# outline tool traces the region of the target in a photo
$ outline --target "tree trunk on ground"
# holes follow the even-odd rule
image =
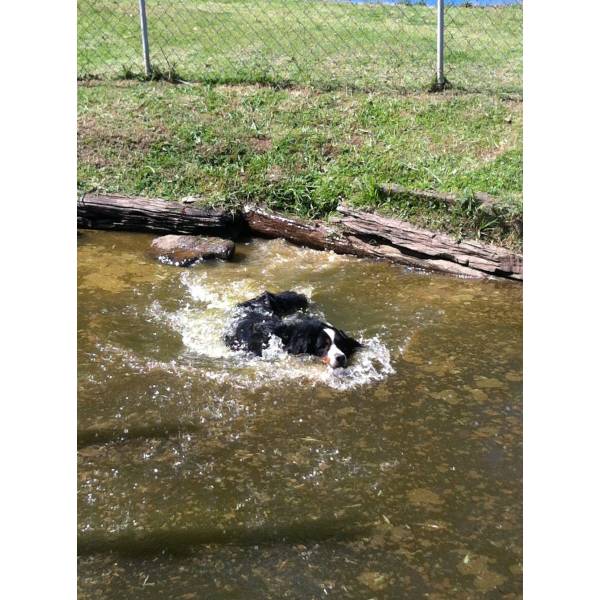
[[[406,222],[352,209],[341,204],[337,209],[342,215],[340,222],[343,228],[364,241],[371,240],[378,244],[396,249],[404,255],[411,255],[430,264],[440,264],[446,270],[448,261],[457,267],[465,267],[485,274],[522,280],[522,256],[499,247],[472,240],[457,241],[447,234],[430,231],[416,227]]]
[[[140,231],[155,233],[170,233],[196,235],[205,234],[227,237],[237,237],[241,229],[242,223],[239,215],[223,210],[191,207],[176,202],[156,199],[113,196],[87,195],[77,202],[77,227],[81,228]]]
[[[418,228],[406,222],[340,205],[338,209],[340,216],[328,222],[303,220],[282,215],[262,208],[246,207],[242,214],[221,210],[190,207],[176,202],[153,199],[112,196],[88,196],[77,202],[77,222],[79,228],[105,229],[198,235],[206,234],[235,239],[245,225],[252,233],[268,237],[280,237],[300,245],[364,257],[385,259],[415,268],[426,269],[472,277],[496,276],[522,281],[522,256],[504,249],[472,240],[456,241],[449,235]]]
[[[355,248],[336,227],[320,221],[308,221],[286,216],[264,209],[256,207],[246,207],[243,214],[246,222],[251,232],[269,238],[277,238],[281,237],[291,242],[317,249],[332,250],[339,253],[346,253],[355,254]]]
[[[292,242],[310,247],[366,257],[386,259],[409,266],[473,277],[497,276],[518,280],[522,280],[522,256],[504,249],[470,240],[458,242],[447,235],[418,228],[406,222],[388,218],[340,205],[337,210],[342,216],[327,224],[319,221],[308,222],[274,213],[260,208],[245,208],[244,215],[251,232],[268,237],[282,237]]]

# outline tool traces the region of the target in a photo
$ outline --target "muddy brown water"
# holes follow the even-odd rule
[[[85,231],[78,241],[78,585],[80,598],[516,598],[521,596],[522,536],[522,288],[516,283],[469,280],[412,272],[398,266],[298,248],[280,240],[251,240],[237,244],[235,261],[206,263],[185,269],[159,264],[145,255],[152,235]],[[312,310],[363,341],[364,347],[347,368],[333,372],[314,358],[286,356],[274,342],[262,359],[229,352],[220,339],[237,303],[264,291],[300,290],[311,297]]]

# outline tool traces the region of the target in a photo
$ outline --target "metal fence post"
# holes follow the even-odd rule
[[[141,27],[141,31],[143,55],[145,71],[146,76],[150,77],[152,70],[150,60],[148,38],[148,34],[146,12],[146,7],[145,0],[139,0],[139,7]]]
[[[436,81],[438,89],[443,89],[445,84],[444,67],[444,0],[437,0],[437,54],[436,77]]]

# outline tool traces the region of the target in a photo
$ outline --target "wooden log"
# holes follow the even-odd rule
[[[296,244],[322,250],[331,250],[341,253],[355,253],[353,245],[342,234],[335,226],[331,226],[320,221],[306,221],[276,213],[269,210],[257,207],[245,207],[243,213],[247,225],[251,232],[267,238],[283,238]]]
[[[87,195],[77,201],[77,228],[140,231],[158,233],[170,233],[196,235],[205,234],[234,238],[239,235],[243,222],[239,214],[224,210],[205,208],[198,208],[167,200],[144,198],[135,198],[112,195]]]
[[[342,216],[330,223],[315,221],[310,222],[274,213],[263,208],[249,207],[244,208],[244,216],[249,227],[253,233],[267,237],[282,237],[294,243],[318,249],[332,250],[337,253],[384,259],[411,267],[480,278],[494,275],[518,280],[522,279],[522,257],[506,250],[474,241],[457,242],[447,235],[420,229],[405,222],[351,209],[342,205],[338,209]]]
[[[343,215],[340,221],[344,228],[363,240],[367,239],[377,240],[420,258],[431,261],[447,261],[479,271],[485,274],[522,280],[522,256],[505,249],[473,240],[465,240],[457,241],[447,234],[430,231],[416,227],[406,222],[362,211],[355,210],[341,204],[337,210]]]
[[[327,223],[320,221],[307,221],[282,215],[257,207],[246,207],[242,214],[212,209],[201,209],[166,200],[88,195],[77,202],[77,227],[84,228],[187,234],[191,235],[208,234],[235,239],[245,225],[253,233],[267,237],[281,237],[300,245],[358,256],[383,259],[413,267],[472,277],[494,276],[522,280],[522,256],[504,249],[472,240],[455,241],[451,236],[422,229],[402,221],[340,205],[337,209],[341,216]]]

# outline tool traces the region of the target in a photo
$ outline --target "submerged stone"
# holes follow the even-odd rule
[[[150,254],[162,262],[178,266],[189,266],[201,260],[214,259],[228,260],[233,256],[235,249],[235,244],[230,240],[212,237],[185,235],[166,235],[153,239],[150,249]]]

